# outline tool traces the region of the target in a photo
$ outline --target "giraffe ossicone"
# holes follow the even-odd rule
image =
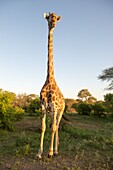
[[[46,114],[48,114],[50,113],[52,120],[52,130],[50,146],[48,156],[51,157],[52,157],[54,152],[54,154],[58,154],[58,148],[59,140],[58,133],[59,125],[62,117],[63,111],[64,113],[65,104],[63,95],[60,90],[56,82],[54,75],[53,49],[53,32],[57,22],[61,19],[61,16],[58,16],[54,13],[50,13],[49,11],[49,14],[44,13],[44,18],[47,20],[48,24],[48,31],[49,29],[48,36],[48,54],[47,73],[47,77],[45,82],[41,90],[40,95],[40,101],[41,105],[42,117],[41,127],[42,129],[40,143],[40,147],[38,153],[38,158],[40,158],[42,157],[43,149],[43,145],[44,135],[46,128]],[[55,141],[55,147],[53,152],[54,139]]]

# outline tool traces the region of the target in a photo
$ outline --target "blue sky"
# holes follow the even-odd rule
[[[63,1],[55,0],[10,0],[0,0],[0,88],[17,93],[25,93],[30,94],[32,93],[39,94],[46,78],[47,62],[47,45],[48,29],[46,20],[42,17],[44,12],[54,12],[62,17],[61,21],[57,25],[54,31],[54,56],[55,78],[65,98],[72,98],[76,99],[79,91],[83,89],[88,89],[91,94],[99,100],[102,99],[104,94],[109,92],[103,90],[108,84],[97,79],[98,75],[101,74],[103,69],[113,66],[113,0],[61,0]]]

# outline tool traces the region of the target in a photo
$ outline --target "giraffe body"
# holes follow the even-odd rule
[[[45,122],[46,118],[46,114],[50,113],[52,120],[52,133],[50,146],[48,156],[51,157],[53,156],[53,151],[54,137],[55,135],[55,148],[54,153],[57,154],[58,154],[58,142],[59,144],[58,136],[58,132],[59,124],[61,120],[65,105],[64,98],[55,80],[54,75],[53,55],[53,31],[56,26],[56,24],[60,19],[62,17],[57,17],[56,14],[52,13],[50,14],[49,12],[49,15],[44,15],[48,22],[49,33],[48,34],[48,64],[47,77],[44,85],[40,93],[40,98],[42,114],[42,130],[40,144],[40,148],[38,153],[38,157],[40,158],[42,157],[43,149],[43,145],[44,135],[46,128],[46,124]]]
[[[41,105],[45,105],[43,106],[46,108],[47,112],[51,112],[53,111],[52,109],[56,110],[58,114],[59,113],[64,109],[65,102],[64,104],[64,98],[58,86],[57,85],[56,81],[54,80],[51,82],[45,82],[45,83],[41,91],[40,96],[41,101]]]

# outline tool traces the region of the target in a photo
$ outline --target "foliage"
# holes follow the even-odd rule
[[[110,83],[106,89],[108,90],[112,90],[113,88],[113,67],[111,67],[103,70],[101,75],[98,76],[98,79],[101,79],[102,81],[106,81],[105,80],[110,82]]]
[[[109,93],[109,94],[104,95],[104,101],[98,101],[91,99],[93,102],[90,102],[88,101],[90,97],[94,98],[91,96],[89,97],[87,101],[78,101],[78,103],[74,103],[72,106],[77,112],[79,114],[87,115],[91,114],[99,116],[103,116],[110,115],[108,116],[112,115],[113,117],[113,94]]]
[[[105,115],[105,108],[102,104],[96,103],[93,105],[92,106],[93,114],[99,116]]]
[[[18,107],[19,106],[15,107],[13,104],[15,103],[13,103],[16,96],[14,93],[6,91],[3,91],[1,88],[0,93],[0,127],[6,129],[12,129],[13,127],[12,125],[15,120],[23,115],[24,111],[23,109]]]
[[[105,95],[104,94],[104,99],[105,103],[104,103],[106,110],[106,112],[113,115],[113,94],[109,93]]]
[[[90,104],[92,104],[96,102],[97,100],[95,97],[91,96],[89,96],[87,100],[89,101],[86,101]]]
[[[77,96],[81,99],[83,100],[81,101],[87,101],[88,97],[91,96],[90,91],[89,93],[88,89],[83,89],[80,91],[79,92]]]
[[[21,108],[17,106],[16,106],[12,109],[14,109],[14,116],[15,120],[20,120],[24,115],[25,111]]]
[[[77,103],[73,103],[71,107],[75,109],[76,111]]]
[[[92,96],[88,90],[89,89],[81,89],[83,90],[79,91],[78,95],[77,95],[79,99],[88,103],[93,103],[97,101],[97,99],[96,98]],[[81,102],[81,101],[80,100],[80,102]]]
[[[29,115],[36,115],[37,112],[37,115],[39,111],[40,113],[40,98],[38,97],[35,99],[31,100],[29,106],[27,108],[27,112],[31,114]]]
[[[25,112],[30,114],[31,115],[36,115],[37,114],[38,115],[40,111],[40,99],[38,95],[32,94],[27,95],[26,93],[22,94],[18,94],[16,97],[15,102],[15,106],[18,106],[22,108],[22,110],[23,108]]]
[[[91,111],[91,105],[84,102],[76,105],[76,111],[79,113],[77,114],[89,115]]]
[[[15,101],[15,105],[19,106],[20,107],[25,110],[26,113],[27,111],[27,110],[32,100],[36,99],[38,96],[34,94],[30,94],[28,95],[25,93],[21,94],[18,94],[16,97]]]

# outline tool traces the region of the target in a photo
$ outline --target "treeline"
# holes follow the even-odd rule
[[[112,116],[113,118],[113,94],[111,93],[107,93],[109,94],[104,95],[104,101],[97,101],[97,99],[91,95],[89,91],[87,90],[89,89],[84,89],[79,92],[77,97],[79,98],[70,106],[75,109],[75,111],[77,114],[88,115],[105,116]],[[66,111],[68,111],[68,103],[66,103]]]
[[[39,96],[35,94],[31,94],[27,95],[26,93],[17,95],[14,93],[0,89],[0,128],[2,128],[11,130],[14,128],[13,123],[18,120],[22,118],[23,118],[24,115],[37,116],[39,116],[41,112],[40,105],[40,98]],[[77,114],[89,115],[108,116],[113,116],[113,94],[110,93],[105,95],[104,97],[104,101],[97,101],[97,99],[91,95],[88,89],[82,89],[78,94],[78,99],[74,100],[75,99],[65,99],[65,103],[66,103],[64,112],[67,113],[71,112],[70,111]]]

